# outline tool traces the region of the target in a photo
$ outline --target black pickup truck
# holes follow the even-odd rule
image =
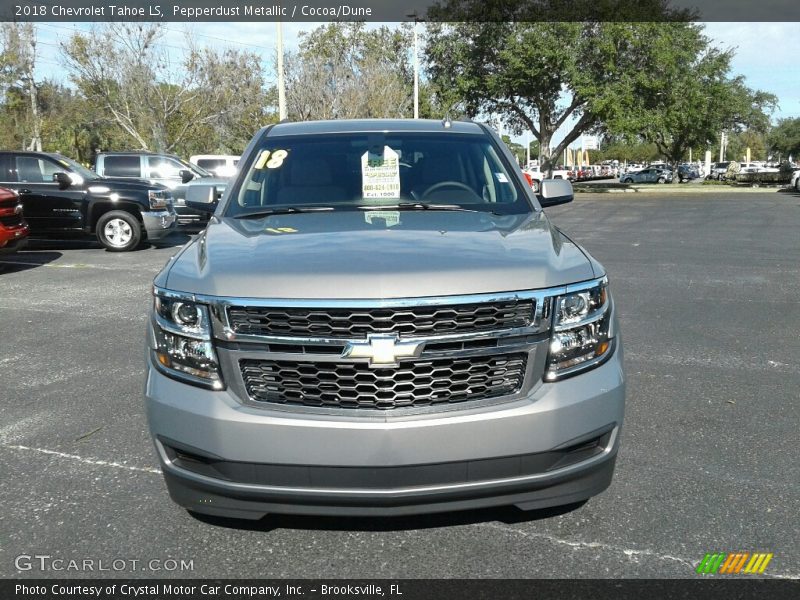
[[[102,245],[110,251],[128,251],[137,247],[144,239],[152,240],[167,236],[174,228],[177,220],[172,194],[165,186],[129,179],[103,178],[71,159],[55,153],[2,151],[0,155],[0,186],[17,190],[32,235],[36,237],[95,234]]]

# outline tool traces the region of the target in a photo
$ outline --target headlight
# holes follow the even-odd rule
[[[208,306],[183,298],[174,298],[161,295],[157,292],[154,301],[153,329],[155,346],[152,351],[155,364],[166,375],[190,383],[221,390],[224,386],[218,362],[211,338],[210,316]]]
[[[545,380],[552,381],[587,370],[602,363],[611,353],[614,340],[609,336],[611,321],[611,304],[607,279],[605,277],[582,289],[569,292],[554,299],[553,316],[553,324]]]
[[[167,190],[148,190],[148,197],[151,210],[163,210],[169,207],[172,203],[172,196]]]

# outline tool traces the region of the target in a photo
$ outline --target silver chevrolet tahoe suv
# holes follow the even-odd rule
[[[196,513],[255,519],[270,513],[361,515],[398,515],[512,504],[524,510],[582,502],[610,485],[620,440],[625,395],[621,340],[605,268],[549,221],[541,207],[573,200],[570,182],[546,179],[536,197],[509,152],[494,132],[479,123],[417,120],[361,120],[277,124],[258,131],[243,156],[239,175],[224,190],[197,182],[186,202],[214,213],[206,229],[172,259],[154,280],[154,306],[148,326],[146,405],[150,428],[170,494],[176,503]]]

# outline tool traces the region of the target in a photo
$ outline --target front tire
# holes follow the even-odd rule
[[[112,211],[102,215],[96,224],[96,232],[99,242],[110,252],[124,252],[134,250],[142,241],[142,227],[135,215],[125,211]]]
[[[662,184],[666,183],[666,182],[665,178],[662,177],[658,179],[657,183]]]
[[[634,183],[632,182],[634,181],[630,178],[627,178],[623,180],[623,183],[630,184]]]

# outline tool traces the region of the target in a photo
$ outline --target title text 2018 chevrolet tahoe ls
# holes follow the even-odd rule
[[[569,181],[546,180],[537,199],[504,144],[489,128],[475,123],[394,120],[279,123],[259,131],[243,155],[240,172],[218,201],[218,189],[197,185],[189,204],[217,211],[206,229],[171,260],[154,281],[154,307],[148,327],[148,371],[145,394],[150,427],[171,497],[194,512],[255,519],[267,513],[393,515],[507,505],[528,509],[581,502],[610,485],[618,448],[624,408],[622,345],[604,267],[550,223],[540,207],[573,199]]]

